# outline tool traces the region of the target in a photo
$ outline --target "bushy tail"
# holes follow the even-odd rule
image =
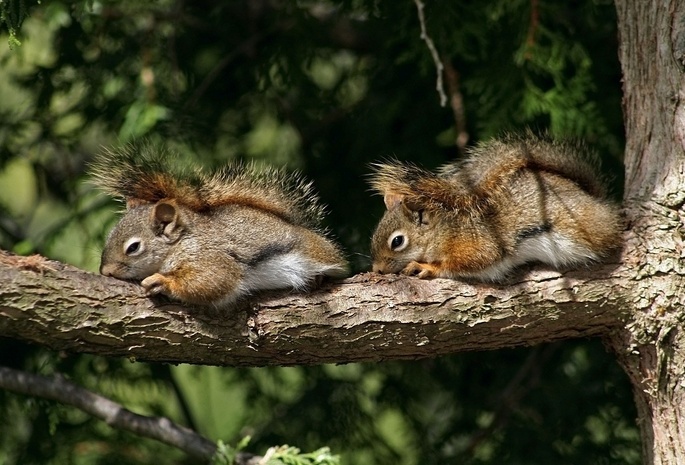
[[[153,203],[163,199],[173,199],[195,211],[203,212],[219,206],[234,204],[241,204],[269,212],[291,223],[317,229],[322,219],[325,210],[315,193],[311,182],[307,182],[297,173],[290,173],[274,168],[261,169],[253,164],[232,163],[212,173],[199,169],[191,170],[174,166],[179,155],[166,148],[161,148],[146,142],[125,145],[118,149],[105,149],[96,158],[91,167],[91,173],[97,185],[110,195],[129,201]]]
[[[577,183],[581,189],[593,196],[603,199],[607,194],[607,181],[601,174],[599,156],[580,141],[562,140],[555,140],[545,135],[537,135],[528,130],[524,134],[510,134],[483,142],[471,149],[468,157],[463,165],[470,174],[475,188],[486,194],[490,191],[496,191],[497,187],[520,169],[527,169],[555,174],[569,179]]]

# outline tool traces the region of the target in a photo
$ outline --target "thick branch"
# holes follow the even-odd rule
[[[469,350],[483,350],[532,344],[568,338],[600,335],[621,324],[620,281],[611,276],[612,266],[563,274],[552,272],[531,272],[525,281],[509,286],[471,285],[449,280],[427,281],[406,277],[363,274],[306,295],[262,296],[233,309],[187,308],[146,298],[139,286],[87,273],[61,263],[24,259],[0,251],[0,335],[31,341],[55,349],[162,362],[246,366],[340,363],[392,359],[412,359]]]

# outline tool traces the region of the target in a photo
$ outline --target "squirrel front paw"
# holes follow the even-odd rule
[[[169,289],[168,288],[168,278],[158,273],[156,273],[150,276],[149,276],[142,281],[141,284],[145,290],[147,296],[152,296],[160,294],[167,294]]]
[[[437,277],[436,267],[427,263],[420,263],[415,261],[411,261],[401,272],[403,274],[409,276],[413,276],[417,277],[421,279],[431,279]]]

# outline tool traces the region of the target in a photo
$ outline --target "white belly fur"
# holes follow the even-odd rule
[[[561,234],[557,232],[551,231],[523,240],[518,246],[514,254],[507,256],[502,260],[491,266],[477,272],[471,273],[465,276],[487,281],[500,281],[507,277],[514,268],[529,262],[539,262],[550,265],[558,270],[571,266],[575,266],[598,260],[596,253]]]

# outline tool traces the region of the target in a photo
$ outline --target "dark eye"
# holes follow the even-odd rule
[[[401,230],[394,231],[388,238],[387,243],[389,249],[395,252],[399,252],[403,250],[408,246],[409,242],[408,237],[405,232]]]
[[[400,235],[397,235],[392,239],[391,244],[391,250],[395,250],[401,247],[404,243],[404,236]]]
[[[139,250],[140,246],[140,242],[136,241],[129,244],[125,251],[126,255],[129,255],[134,254]]]

